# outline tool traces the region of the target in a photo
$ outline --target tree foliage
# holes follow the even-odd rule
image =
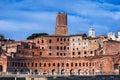
[[[50,35],[46,33],[34,33],[26,38],[28,39],[26,40],[34,39],[34,38],[43,36]]]

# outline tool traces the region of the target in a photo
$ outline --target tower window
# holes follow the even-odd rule
[[[44,40],[42,40],[42,43],[44,43]]]
[[[52,43],[52,40],[50,38],[49,43]]]

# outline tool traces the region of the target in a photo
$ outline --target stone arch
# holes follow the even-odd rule
[[[0,66],[0,72],[4,71],[3,70],[3,68],[1,64]]]
[[[55,69],[52,69],[52,75],[55,75]]]
[[[21,68],[20,73],[23,73],[23,69],[22,70]]]
[[[94,69],[92,69],[92,75],[94,75]]]
[[[89,75],[89,70],[87,68],[85,71],[85,75]]]
[[[16,69],[15,68],[14,73],[17,74],[18,70]]]
[[[61,75],[65,75],[65,69],[61,69]]]
[[[70,75],[74,75],[74,69],[71,69],[70,71]]]
[[[79,75],[83,74],[81,73],[81,69],[78,69],[78,75]]]
[[[35,74],[38,74],[38,70],[36,68],[34,71]]]

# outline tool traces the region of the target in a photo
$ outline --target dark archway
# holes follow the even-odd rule
[[[20,73],[23,73],[23,70],[21,68]]]
[[[55,69],[52,70],[52,75],[55,75]]]
[[[78,75],[81,75],[81,69],[78,70]]]
[[[70,71],[70,75],[74,75],[74,70],[72,68]]]
[[[0,72],[4,71],[3,70],[3,68],[1,64],[0,66]]]
[[[33,72],[36,74],[38,74],[38,70],[37,69]]]
[[[61,71],[61,75],[65,75],[65,69],[62,69]]]
[[[120,65],[119,67],[119,76],[120,74]]]

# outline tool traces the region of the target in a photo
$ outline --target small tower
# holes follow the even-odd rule
[[[95,36],[95,32],[93,28],[90,28],[89,31],[89,37],[90,37],[94,38]]]
[[[56,18],[56,24],[55,35],[68,35],[68,31],[67,22],[67,14],[65,13],[58,13],[57,17]]]

